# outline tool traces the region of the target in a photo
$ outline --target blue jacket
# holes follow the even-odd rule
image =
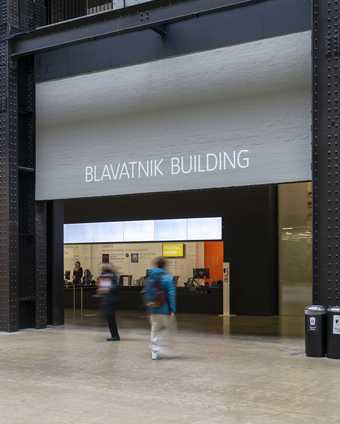
[[[174,283],[173,278],[170,274],[163,269],[159,268],[155,268],[150,271],[148,278],[148,281],[146,291],[148,290],[148,286],[152,284],[157,281],[161,282],[163,290],[165,291],[167,298],[167,302],[159,308],[149,308],[149,312],[152,314],[159,314],[168,315],[176,312],[176,288]]]

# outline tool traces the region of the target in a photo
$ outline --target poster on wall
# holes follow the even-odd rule
[[[130,258],[131,256],[131,263],[139,263],[139,253],[131,253]]]
[[[109,264],[110,262],[110,255],[108,254],[102,254],[102,263],[105,264]]]

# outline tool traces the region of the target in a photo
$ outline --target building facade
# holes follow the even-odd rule
[[[234,305],[235,312],[276,314],[276,301],[257,310],[250,306],[279,291],[274,281],[278,272],[276,227],[277,185],[298,182],[313,183],[313,302],[327,305],[339,305],[339,173],[338,164],[339,108],[339,5],[337,0],[189,0],[119,1],[0,0],[0,193],[0,268],[2,272],[0,287],[0,330],[13,331],[26,327],[42,327],[63,322],[63,222],[109,220],[113,210],[117,219],[167,218],[185,216],[222,215],[235,231],[224,230],[223,241],[234,248],[225,251],[225,261],[243,254],[244,264],[257,263],[265,284],[256,286],[243,295],[245,301]],[[240,235],[258,237],[262,253],[244,247]],[[252,279],[253,268],[240,275],[235,271],[234,277],[241,291],[243,282]],[[159,205],[152,210],[141,206],[136,213],[135,203]]]

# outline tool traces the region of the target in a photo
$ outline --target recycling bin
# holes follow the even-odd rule
[[[324,357],[326,354],[326,347],[327,325],[327,310],[323,306],[319,305],[313,305],[305,308],[305,344],[306,356],[311,357]]]
[[[334,359],[340,359],[340,306],[335,306],[333,307],[329,307],[327,313],[328,313],[327,322],[327,357]]]

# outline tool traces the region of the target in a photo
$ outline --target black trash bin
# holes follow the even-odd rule
[[[327,317],[327,311],[323,306],[319,305],[313,305],[305,308],[305,343],[306,355],[310,357],[321,357],[325,356],[326,352]]]
[[[334,359],[340,359],[340,306],[335,306],[333,307],[329,307],[327,313],[328,311],[327,326],[327,357]]]

